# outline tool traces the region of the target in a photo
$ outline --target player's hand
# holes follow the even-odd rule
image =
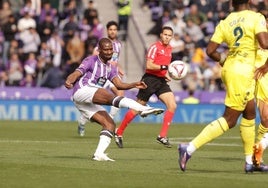
[[[65,83],[65,87],[68,89],[72,89],[73,88],[73,84],[71,83],[67,80]]]
[[[265,64],[255,70],[254,77],[254,79],[259,79],[265,75],[268,71],[268,64]]]
[[[147,84],[146,86],[145,82],[141,81],[136,83],[136,88],[141,89],[146,89],[147,88]]]

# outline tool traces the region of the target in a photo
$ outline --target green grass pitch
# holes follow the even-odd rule
[[[107,151],[110,157],[116,160],[115,162],[100,162],[92,161],[91,157],[95,150],[99,139],[99,132],[101,128],[97,123],[87,124],[85,137],[79,137],[76,132],[77,128],[77,122],[50,122],[28,121],[0,121],[0,188],[60,188],[64,187],[71,188],[77,187],[98,188],[161,188],[191,188],[198,187],[205,188],[236,187],[246,188],[265,187],[268,183],[267,173],[254,172],[253,174],[245,174],[243,169],[244,163],[244,158],[241,140],[240,139],[238,126],[212,142],[204,146],[194,153],[187,166],[187,172],[180,172],[178,165],[178,158],[177,147],[178,143],[189,141],[201,131],[204,125],[196,125],[172,124],[169,131],[169,138],[174,147],[170,148],[166,148],[159,144],[155,140],[160,128],[161,124],[131,124],[126,131],[124,137],[124,148],[119,150],[113,140]],[[263,159],[268,162],[267,153]]]

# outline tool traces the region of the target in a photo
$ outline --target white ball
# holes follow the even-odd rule
[[[175,80],[180,80],[185,77],[188,71],[188,67],[186,63],[180,60],[176,60],[172,62],[171,62],[169,66],[168,67],[168,72],[170,77]]]

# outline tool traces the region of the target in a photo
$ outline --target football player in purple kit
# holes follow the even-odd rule
[[[109,60],[110,64],[118,68],[118,73],[120,78],[123,79],[124,73],[123,69],[122,68],[119,63],[119,59],[120,53],[122,46],[121,42],[118,39],[118,23],[112,20],[112,21],[107,22],[106,26],[107,36],[112,42],[113,46],[113,54],[111,59]],[[107,89],[111,90],[115,95],[120,96],[124,96],[124,90],[118,90],[111,81],[107,80],[105,83],[104,88]],[[82,120],[81,122],[79,119],[78,124],[78,133],[82,138],[85,134],[86,130],[86,122]],[[120,109],[114,106],[111,106],[109,114],[114,120],[114,117],[117,113],[119,110]],[[97,55],[99,54],[98,47],[96,46],[93,52],[93,55]]]
[[[107,80],[109,80],[120,90],[126,90],[134,88],[143,89],[147,87],[145,83],[141,81],[130,83],[124,83],[119,77],[117,67],[111,65],[109,61],[112,57],[113,53],[113,48],[112,41],[107,38],[102,38],[99,42],[98,46],[99,54],[86,57],[75,71],[66,78],[65,87],[69,89],[73,89],[72,99],[76,107],[80,111],[81,115],[80,120],[96,122],[103,127],[100,133],[100,137],[98,145],[92,159],[98,161],[115,161],[104,154],[110,143],[112,138],[113,138],[116,125],[113,120],[102,105],[107,105],[114,106],[118,108],[129,108],[140,112],[140,115],[144,117],[150,114],[158,114],[163,113],[164,109],[150,107],[142,105],[131,99],[124,97],[115,95],[103,88]]]

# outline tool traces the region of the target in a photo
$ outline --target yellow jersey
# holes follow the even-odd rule
[[[261,14],[250,10],[243,10],[245,11],[234,12],[230,13],[226,19],[222,20],[216,27],[215,32],[211,39],[211,41],[215,42],[219,44],[226,43],[229,49],[229,53],[227,58],[235,58],[247,59],[255,60],[256,56],[256,52],[258,48],[258,43],[256,38],[256,34],[262,32],[267,32],[266,23],[265,17]],[[246,62],[254,64],[254,61],[248,61]]]
[[[211,39],[211,41],[219,44],[226,43],[229,49],[228,55],[221,72],[223,82],[226,87],[226,92],[225,105],[229,107],[238,111],[243,111],[246,106],[248,101],[252,100],[254,98],[255,82],[253,78],[254,74],[256,57],[258,46],[256,35],[261,32],[267,32],[266,21],[263,15],[249,10],[240,11],[231,13],[223,20],[217,25],[214,33]]]

